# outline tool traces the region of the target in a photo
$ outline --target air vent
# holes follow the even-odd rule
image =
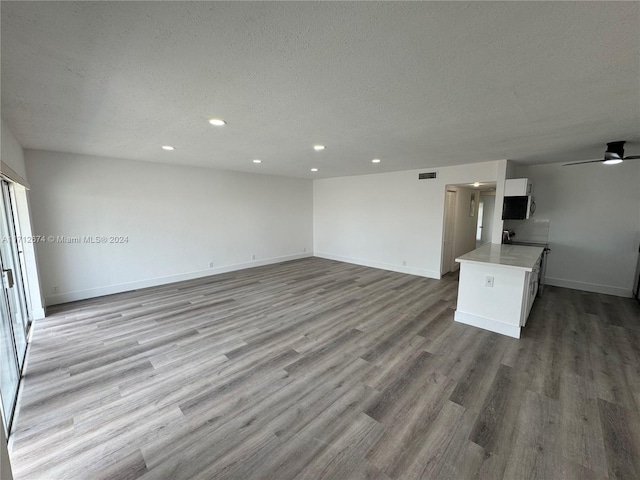
[[[425,173],[419,173],[418,178],[419,180],[430,179],[435,179],[437,176],[437,172],[429,172]]]

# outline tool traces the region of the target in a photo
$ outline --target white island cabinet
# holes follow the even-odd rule
[[[543,247],[491,244],[486,244],[456,259],[460,264],[459,286],[455,321],[471,325],[513,337],[519,338],[521,330],[525,325],[536,296],[541,258]]]

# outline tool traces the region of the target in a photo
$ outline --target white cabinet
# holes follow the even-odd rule
[[[535,299],[537,295],[540,269],[541,258],[539,258],[534,266],[532,271],[527,273],[527,277],[525,284],[524,306],[522,310],[521,323],[521,327],[525,326]]]
[[[527,196],[532,194],[532,183],[526,178],[521,178],[517,179],[507,179],[505,182],[504,197],[516,196]]]

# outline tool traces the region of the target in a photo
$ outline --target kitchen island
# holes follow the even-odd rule
[[[520,338],[521,328],[525,326],[537,292],[540,263],[543,251],[542,247],[498,244],[486,244],[455,259],[460,265],[460,272],[457,307],[454,317],[455,321],[475,326],[516,338]]]

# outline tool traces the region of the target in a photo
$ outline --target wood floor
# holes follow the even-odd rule
[[[517,340],[453,322],[458,280],[452,275],[440,281],[312,258],[59,306],[36,325],[10,449],[15,479],[342,479],[543,479],[640,478],[640,308],[634,300],[549,287],[536,303],[522,339]]]

